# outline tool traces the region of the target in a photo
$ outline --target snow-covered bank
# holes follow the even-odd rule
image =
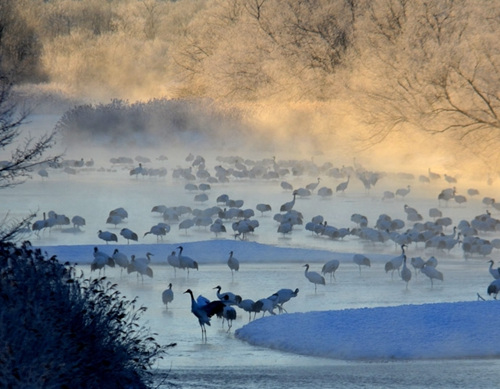
[[[230,251],[234,251],[240,261],[250,263],[271,262],[280,262],[280,261],[305,263],[310,262],[325,262],[333,258],[338,259],[342,262],[352,263],[353,254],[347,253],[334,253],[329,251],[298,248],[282,247],[232,239],[214,239],[205,241],[151,244],[98,244],[99,249],[111,255],[115,248],[128,255],[144,256],[148,252],[152,253],[151,263],[154,265],[167,264],[166,258],[171,252],[176,250],[178,246],[182,245],[184,249],[184,254],[195,258],[199,264],[218,264],[226,262]],[[93,251],[94,245],[60,245],[58,246],[44,246],[40,248],[51,256],[56,254],[59,261],[82,264],[90,264],[93,259]],[[387,259],[387,255],[377,254],[369,257],[375,261]],[[36,241],[32,242],[36,245]]]
[[[235,332],[236,337],[251,344],[299,354],[340,359],[359,359],[364,360],[461,358],[500,357],[500,349],[496,341],[492,339],[492,324],[497,322],[500,312],[500,303],[496,301],[472,301],[470,302],[442,303],[369,308],[319,312],[297,313],[265,317],[247,324]]]

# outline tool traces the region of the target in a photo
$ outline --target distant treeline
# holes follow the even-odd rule
[[[188,99],[210,98],[217,102],[244,104],[296,104],[330,103],[336,112],[325,121],[338,124],[345,118],[354,123],[358,137],[378,144],[399,130],[450,135],[466,148],[480,144],[472,153],[490,154],[484,157],[499,158],[493,151],[498,147],[496,133],[500,128],[500,79],[499,70],[500,2],[476,0],[311,0],[307,1],[287,0],[18,0],[0,2],[0,72],[9,74],[16,83],[34,82],[75,97],[88,97],[98,101],[108,101],[114,98],[146,101],[153,98]],[[337,132],[340,128],[327,124],[324,131]],[[304,130],[305,121],[298,123],[302,130],[311,131],[316,122]]]
[[[56,125],[56,130],[60,131],[66,138],[85,140],[91,139],[110,144],[126,144],[130,142],[139,142],[145,145],[156,145],[160,142],[179,142],[186,143],[205,139],[206,144],[211,141],[216,142],[222,137],[234,131],[241,136],[245,131],[239,113],[233,109],[229,112],[225,112],[215,106],[208,100],[189,101],[181,100],[154,99],[147,102],[140,102],[130,103],[126,101],[116,99],[106,104],[90,104],[78,105],[66,111]]]

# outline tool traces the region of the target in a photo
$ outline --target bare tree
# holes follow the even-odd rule
[[[23,81],[38,81],[44,78],[41,63],[42,46],[38,34],[25,20],[16,2],[0,1],[0,74],[11,72],[11,76],[16,82]]]
[[[23,183],[33,172],[36,167],[43,164],[56,162],[59,156],[45,157],[43,156],[55,143],[56,130],[37,138],[30,136],[20,139],[22,132],[21,128],[26,122],[29,110],[21,110],[20,103],[12,98],[12,84],[6,76],[0,77],[0,150],[11,153],[10,159],[0,162],[0,190]],[[26,227],[35,215],[31,214],[21,220],[12,220],[7,214],[2,221],[0,229],[0,241],[12,240],[20,234],[22,229]]]
[[[357,2],[344,0],[334,1],[309,0],[305,1],[282,1],[278,2],[262,0],[246,0],[245,9],[248,13],[276,46],[283,50],[285,57],[294,58],[308,68],[319,69],[326,73],[333,73],[339,65],[343,63],[346,50],[350,47],[353,36],[353,29],[357,6]]]
[[[381,142],[390,134],[404,127],[417,129],[434,134],[446,134],[461,142],[464,147],[470,148],[476,146],[484,152],[489,151],[483,146],[500,143],[500,87],[498,39],[500,32],[500,6],[490,7],[489,3],[444,0],[440,1],[409,2],[405,0],[373,1],[368,13],[370,27],[367,31],[367,44],[359,52],[364,54],[359,62],[362,76],[367,80],[358,91],[356,97],[365,119],[372,129],[368,140],[373,143]]]
[[[142,6],[143,4],[142,10],[144,14],[144,24],[143,31],[147,40],[154,40],[157,36],[161,21],[162,11],[160,5],[157,1],[153,0],[141,0]]]

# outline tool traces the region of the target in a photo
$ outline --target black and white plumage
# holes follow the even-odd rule
[[[94,258],[92,262],[91,263],[91,271],[98,270],[99,270],[99,274],[102,268],[104,272],[105,266],[114,267],[115,263],[112,257],[105,253],[101,251],[96,247],[94,247],[94,251],[93,254]]]
[[[286,311],[283,306],[284,304],[290,300],[298,295],[299,291],[298,287],[294,290],[286,288],[282,288],[272,295],[276,297],[276,304],[278,308],[280,313],[283,311],[287,312]]]
[[[226,204],[229,199],[229,196],[226,194],[222,194],[217,197],[216,202],[219,204]]]
[[[336,186],[336,192],[340,192],[344,193],[348,186],[350,179],[350,174],[347,178],[347,181],[341,183]]]
[[[42,231],[48,226],[46,217],[46,213],[44,211],[43,215],[43,219],[36,220],[32,225],[31,227],[32,231],[34,231],[37,236],[39,237],[40,230],[41,231]]]
[[[139,166],[136,167],[130,170],[129,173],[130,176],[136,176],[136,178],[140,175],[145,175],[146,171],[143,167],[141,162],[140,164],[139,162]]]
[[[131,230],[127,228],[122,228],[120,232],[120,235],[124,237],[129,245],[130,240],[137,241],[138,241],[138,237],[137,233],[136,233]]]
[[[218,234],[227,232],[226,228],[220,218],[217,218],[211,226],[210,224],[210,231],[214,233],[215,233],[216,237],[218,237]]]
[[[234,271],[239,271],[240,264],[238,259],[234,257],[233,252],[234,251],[230,251],[230,253],[229,257],[227,261],[227,264],[231,271],[232,275],[234,274]]]
[[[297,194],[297,190],[293,192],[293,197],[292,201],[288,202],[285,203],[280,206],[280,212],[287,212],[292,210],[295,204]]]
[[[176,275],[176,270],[177,268],[181,268],[180,264],[180,260],[176,252],[174,251],[172,251],[170,255],[167,256],[167,260],[168,264],[172,266],[174,269],[174,275]]]
[[[257,301],[257,303],[259,303],[260,308],[260,312],[262,312],[262,316],[263,318],[266,312],[267,312],[272,315],[277,315],[274,311],[275,305],[276,307],[275,299],[267,298],[262,298]]]
[[[306,268],[304,273],[306,278],[312,283],[315,285],[315,293],[317,290],[317,285],[325,285],[325,278],[320,274],[314,271],[309,271],[309,264],[305,264],[304,267]]]
[[[86,221],[83,217],[76,215],[72,217],[71,221],[75,229],[80,229],[80,227],[82,227],[86,225]]]
[[[169,225],[165,223],[159,223],[156,225],[152,226],[148,232],[144,233],[143,237],[145,237],[149,234],[155,235],[157,238],[157,244],[161,238],[162,240],[164,235],[165,236],[169,231],[170,233],[170,225]]]
[[[206,325],[210,325],[210,320],[213,315],[218,315],[222,314],[225,304],[221,301],[216,301],[206,302],[199,304],[194,298],[193,293],[191,289],[187,289],[184,293],[188,293],[191,298],[191,311],[197,318],[201,329],[202,335],[202,340],[207,341],[206,329]]]
[[[179,250],[178,254],[179,266],[182,269],[187,269],[188,275],[189,273],[189,269],[194,269],[198,270],[198,265],[197,261],[196,261],[190,257],[182,254],[183,252],[183,247],[178,245],[177,249]]]
[[[332,278],[335,279],[335,271],[339,268],[340,262],[340,261],[336,259],[332,259],[323,265],[321,273],[325,276],[328,272],[330,275],[330,281],[332,281]]]
[[[153,254],[147,252],[146,257],[142,257],[136,258],[136,255],[131,255],[130,263],[127,269],[128,273],[137,272],[141,277],[143,283],[144,281],[143,275],[146,275],[151,278],[153,278],[153,270],[149,266],[150,258]]]
[[[185,219],[180,222],[178,226],[179,230],[180,230],[184,229],[186,234],[187,234],[187,230],[194,226],[195,225],[195,221],[192,219]]]
[[[107,219],[106,220],[106,224],[113,224],[115,227],[119,224],[123,222],[123,218],[119,215],[109,215]]]
[[[120,208],[116,208],[110,211],[108,215],[111,216],[118,216],[122,218],[122,220],[128,218],[128,212],[122,207],[118,207]]]
[[[401,272],[401,277],[404,282],[405,280],[406,285],[406,289],[408,289],[408,284],[411,279],[412,275],[412,274],[411,270],[407,267],[407,263],[406,265],[407,258],[405,254],[403,254],[403,266]]]
[[[251,316],[253,312],[254,314],[254,319],[256,315],[256,314],[262,310],[262,302],[258,301],[257,302],[251,299],[244,299],[239,303],[237,304],[239,308],[240,308],[249,313],[249,323],[251,320]]]
[[[238,305],[242,300],[241,296],[235,294],[231,292],[225,292],[221,293],[221,289],[222,289],[220,285],[217,286],[213,288],[217,290],[216,294],[220,301],[227,305]]]
[[[401,255],[392,258],[388,261],[387,261],[385,265],[385,269],[386,273],[390,271],[391,271],[391,277],[392,279],[395,270],[397,270],[399,274],[400,272],[400,268],[403,264],[403,261],[405,257],[406,259],[405,253],[405,249],[406,245],[404,243],[401,247],[402,251]]]
[[[98,237],[103,240],[106,241],[106,244],[113,241],[116,242],[118,241],[117,236],[116,234],[112,233],[113,232],[99,230],[98,233]]]
[[[316,189],[320,182],[320,177],[318,177],[317,180],[317,182],[311,183],[306,185],[306,189],[312,192]]]
[[[237,313],[235,308],[231,306],[225,305],[222,312],[222,313],[217,316],[222,318],[222,325],[224,328],[224,321],[227,321],[228,325],[228,329],[227,332],[229,332],[232,326],[233,321],[237,319]]]
[[[367,257],[361,254],[355,254],[353,257],[353,262],[357,265],[358,265],[360,273],[361,275],[361,266],[365,266],[370,267],[371,265],[370,259]]]
[[[168,288],[163,291],[162,294],[162,301],[166,308],[167,310],[168,308],[168,304],[172,302],[174,298],[174,294],[172,288],[172,283],[169,283]]]
[[[116,265],[120,267],[121,273],[122,275],[123,269],[128,269],[129,261],[127,255],[121,252],[116,248],[113,253],[112,257]]]
[[[493,268],[494,262],[495,261],[492,260],[488,261],[490,263],[489,270],[490,274],[492,275],[495,280],[500,279],[500,268]]]
[[[433,280],[436,279],[443,281],[444,279],[443,274],[439,271],[433,266],[431,266],[426,264],[421,268],[421,273],[425,274],[430,279],[431,283],[431,287],[433,287]]]
[[[438,264],[438,260],[433,256],[431,256],[425,261],[425,265],[430,266],[436,268]]]
[[[490,283],[487,289],[488,296],[489,295],[493,295],[494,299],[497,299],[497,296],[500,291],[500,279],[496,279]]]
[[[263,216],[264,212],[270,212],[272,209],[271,205],[263,203],[260,203],[256,205],[256,209],[260,212],[261,212],[261,216],[262,214]]]
[[[411,260],[411,264],[413,267],[415,271],[415,275],[417,275],[417,273],[420,269],[421,270],[425,263],[422,257],[412,257]]]
[[[289,219],[285,220],[283,220],[279,225],[277,231],[278,233],[282,233],[284,237],[287,233],[291,233],[293,229],[293,225]]]

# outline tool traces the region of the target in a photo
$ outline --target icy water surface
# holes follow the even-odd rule
[[[161,344],[177,343],[158,365],[158,381],[164,388],[176,383],[185,388],[203,387],[266,388],[341,387],[356,388],[363,387],[396,388],[404,386],[415,388],[437,387],[442,388],[468,387],[473,388],[490,387],[500,363],[496,360],[370,361],[343,361],[296,355],[250,345],[235,338],[234,330],[248,323],[248,315],[240,310],[231,330],[218,319],[213,319],[211,327],[207,327],[208,342],[202,342],[200,330],[196,318],[191,314],[189,296],[183,293],[187,288],[215,300],[215,292],[212,288],[218,284],[247,298],[256,299],[266,297],[281,287],[300,288],[299,296],[284,305],[288,312],[296,312],[446,301],[474,301],[477,292],[483,293],[484,285],[490,281],[482,263],[457,265],[453,263],[440,263],[441,269],[446,277],[446,282],[430,287],[430,282],[421,275],[411,284],[408,291],[400,278],[392,280],[390,275],[384,273],[381,264],[360,274],[356,266],[345,263],[339,268],[336,281],[329,282],[315,293],[313,285],[305,279],[301,266],[296,263],[276,264],[244,264],[233,280],[226,265],[207,265],[187,277],[184,272],[174,275],[170,266],[154,266],[155,278],[138,281],[135,276],[122,278],[116,273],[108,272],[111,281],[117,282],[121,291],[128,296],[136,296],[148,307],[143,320],[156,333]],[[167,310],[161,303],[161,292],[170,281],[173,285],[175,298]],[[405,331],[405,328],[388,328],[387,331]]]
[[[241,180],[212,186],[207,203],[195,202],[194,193],[184,189],[184,181],[171,178],[172,170],[180,161],[165,162],[169,173],[165,179],[129,176],[129,167],[108,167],[83,170],[76,175],[55,171],[45,181],[37,176],[21,186],[3,191],[0,211],[20,218],[28,211],[47,212],[51,210],[69,217],[79,215],[86,218],[87,225],[77,232],[68,227],[29,237],[34,244],[47,247],[85,245],[89,261],[93,244],[112,253],[113,244],[107,245],[97,238],[97,230],[110,230],[118,235],[120,247],[144,256],[142,244],[156,244],[156,237],[143,235],[153,225],[161,221],[162,217],[151,212],[153,206],[163,204],[169,206],[184,205],[201,209],[216,205],[215,197],[226,192],[232,199],[244,199],[246,208],[254,208],[259,203],[270,203],[272,211],[263,215],[256,211],[255,216],[260,225],[248,240],[274,246],[326,250],[342,260],[335,279],[317,289],[305,279],[303,264],[310,263],[311,270],[320,271],[323,262],[304,257],[303,261],[265,260],[242,261],[240,270],[233,278],[225,262],[228,252],[213,251],[213,261],[188,274],[183,271],[175,272],[165,264],[167,254],[180,243],[211,241],[217,243],[216,236],[208,228],[196,227],[182,232],[174,222],[170,232],[158,246],[163,255],[153,260],[154,278],[141,281],[134,274],[121,276],[118,269],[109,269],[105,274],[128,298],[139,297],[139,303],[148,307],[142,322],[156,333],[161,344],[178,344],[158,363],[158,387],[207,388],[304,388],[308,387],[377,388],[458,388],[488,388],[497,386],[499,360],[368,361],[341,361],[294,355],[250,345],[235,338],[234,331],[248,322],[247,314],[238,309],[238,317],[229,331],[216,318],[207,330],[208,342],[202,342],[199,324],[191,313],[189,296],[182,293],[188,288],[211,299],[216,299],[214,287],[218,285],[245,298],[257,299],[267,297],[281,288],[300,288],[299,296],[285,305],[288,312],[297,312],[439,302],[470,301],[477,298],[477,293],[484,294],[491,277],[487,270],[487,257],[465,259],[458,245],[451,252],[427,250],[413,244],[408,249],[408,256],[437,257],[445,282],[436,281],[433,287],[423,275],[414,274],[408,290],[398,276],[385,272],[383,256],[398,256],[401,250],[393,242],[379,243],[364,242],[355,237],[336,240],[314,235],[297,225],[291,234],[284,235],[277,232],[277,223],[273,217],[279,210],[280,205],[292,199],[292,194],[280,188],[280,180]],[[368,192],[353,180],[351,191],[325,199],[314,196],[297,200],[295,208],[303,213],[305,223],[320,213],[330,225],[353,228],[352,213],[366,214],[371,227],[382,212],[406,221],[405,204],[417,208],[427,220],[429,207],[438,207],[457,224],[462,219],[469,220],[486,210],[480,198],[472,198],[463,206],[438,204],[437,193],[449,184],[444,182],[426,187],[417,184],[406,199],[382,200],[383,191],[405,187],[407,182],[384,179]],[[123,206],[130,215],[125,222],[116,226],[105,224],[109,211]],[[378,256],[370,268],[359,269],[349,260],[354,252]],[[176,297],[167,311],[161,301],[161,294],[170,282]],[[128,243],[118,234],[123,226],[138,232],[139,242]],[[235,243],[230,222],[226,222],[228,233],[217,237]],[[298,187],[314,181],[317,177],[297,177],[295,183]],[[334,188],[341,180],[325,177],[321,183]],[[387,331],[404,331],[404,328],[388,328]],[[489,233],[486,238],[496,238],[496,233]],[[81,264],[82,269],[89,271],[88,264]],[[453,233],[451,226],[444,232]],[[497,259],[495,250],[490,258]]]

